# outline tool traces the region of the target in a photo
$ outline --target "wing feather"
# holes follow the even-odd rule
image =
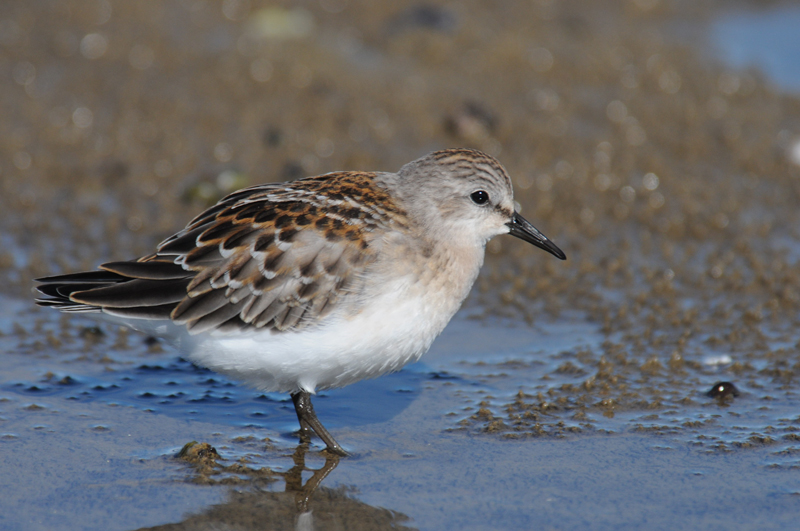
[[[197,319],[187,322],[186,325],[190,333],[197,334],[208,331],[212,331],[219,326],[231,319],[238,316],[244,303],[241,302],[237,304],[227,304]]]
[[[157,260],[152,260],[144,262],[130,261],[105,263],[100,266],[101,269],[115,273],[124,277],[132,278],[158,280],[174,280],[186,278],[188,274],[181,266],[170,261]]]
[[[155,254],[133,261],[104,263],[99,271],[41,279],[39,303],[68,311],[100,311],[126,318],[169,320],[185,325],[191,334],[209,331],[223,332],[260,328],[295,330],[316,324],[349,299],[357,295],[367,268],[377,260],[384,233],[407,224],[405,214],[374,181],[377,174],[346,172],[299,180],[291,183],[256,186],[233,193],[192,220],[185,228],[160,244]]]
[[[199,296],[193,297],[184,295],[182,299],[174,309],[171,315],[172,320],[178,324],[184,324],[201,318],[206,315],[215,311],[222,307],[231,303],[223,290],[211,290]]]
[[[108,286],[70,293],[69,297],[72,301],[93,306],[101,307],[126,308],[148,306],[157,306],[181,301],[186,295],[186,288],[190,279],[170,280],[156,280],[134,279]]]

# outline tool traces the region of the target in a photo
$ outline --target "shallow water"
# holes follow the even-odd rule
[[[342,460],[311,496],[310,507],[320,526],[351,518],[377,529],[397,525],[429,529],[574,528],[585,525],[598,529],[636,528],[646,521],[648,529],[673,529],[677,512],[690,527],[786,529],[795,514],[800,484],[795,476],[795,446],[779,444],[719,453],[698,441],[698,433],[733,440],[752,400],[742,399],[726,409],[698,397],[707,406],[660,413],[667,427],[656,434],[637,428],[642,413],[603,419],[595,429],[555,432],[534,438],[508,439],[459,428],[459,420],[469,417],[478,399],[503,402],[518,389],[534,392],[542,378],[563,362],[563,353],[597,346],[602,337],[594,327],[577,319],[539,331],[499,320],[483,324],[461,313],[423,361],[391,376],[323,394],[316,401],[319,414],[355,457]],[[213,445],[228,464],[241,461],[252,471],[266,467],[278,475],[294,466],[293,410],[287,398],[262,396],[182,361],[166,346],[157,353],[137,335],[118,336],[113,326],[86,330],[93,322],[72,318],[66,325],[50,312],[30,309],[23,301],[3,299],[2,325],[6,349],[0,374],[0,443],[14,459],[3,464],[1,515],[6,529],[129,529],[182,521],[187,530],[241,522],[242,514],[283,519],[264,528],[289,528],[299,512],[285,478],[226,471],[217,475],[218,487],[193,483],[194,469],[174,457],[183,443],[198,439]],[[12,329],[21,316],[41,331],[52,329],[60,345],[36,347],[35,330]],[[703,411],[714,423],[688,429],[680,420],[691,421]],[[317,469],[325,463],[316,449],[307,456],[307,466]],[[91,347],[79,336],[93,333]],[[770,418],[783,413],[771,404]],[[725,418],[736,411],[736,422]]]
[[[734,52],[751,29],[779,36],[781,29],[761,22],[788,20],[786,3],[762,11],[733,11],[728,3],[646,0],[585,2],[449,3],[323,1],[280,5],[233,1],[214,3],[6,2],[0,5],[0,68],[13,83],[0,84],[0,282],[0,445],[10,457],[0,464],[0,529],[309,529],[453,529],[788,529],[798,515],[800,336],[800,214],[798,210],[800,103],[768,63],[757,59],[764,71],[743,70]],[[142,255],[216,198],[235,187],[339,169],[391,170],[432,149],[460,144],[494,153],[509,169],[523,213],[568,253],[564,263],[504,236],[489,242],[487,263],[468,302],[421,362],[389,376],[321,394],[314,400],[320,418],[355,457],[327,463],[316,443],[306,453],[296,447],[296,419],[287,396],[260,394],[181,360],[168,345],[78,316],[68,317],[32,306],[29,279]],[[735,383],[739,396],[714,400],[705,394],[720,380]],[[222,458],[200,443],[179,459],[180,448],[192,441],[211,444]],[[769,56],[791,48],[773,40]]]

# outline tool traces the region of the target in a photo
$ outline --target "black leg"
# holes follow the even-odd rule
[[[327,446],[328,450],[336,455],[347,456],[348,454],[335,440],[318,419],[315,413],[311,402],[310,393],[303,391],[299,391],[291,394],[292,398],[300,425],[300,436],[301,442],[305,443],[310,441],[311,431],[317,434]]]
[[[301,443],[310,443],[312,430],[310,425],[306,420],[302,412],[311,405],[309,393],[298,392],[291,395],[300,426],[299,436]]]

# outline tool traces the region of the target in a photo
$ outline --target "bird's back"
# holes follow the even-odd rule
[[[99,270],[39,279],[39,290],[43,295],[36,303],[68,312],[100,312],[123,321],[168,321],[186,328],[190,334],[235,332],[250,329],[297,330],[318,324],[360,290],[364,270],[377,259],[382,234],[405,225],[405,214],[375,182],[375,173],[341,172],[275,185],[262,185],[235,192],[192,220],[184,229],[161,243],[155,253],[133,261],[105,263]]]

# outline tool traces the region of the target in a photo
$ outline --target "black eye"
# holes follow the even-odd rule
[[[483,205],[489,201],[489,195],[486,191],[482,190],[474,191],[470,196],[473,202],[479,205]]]

